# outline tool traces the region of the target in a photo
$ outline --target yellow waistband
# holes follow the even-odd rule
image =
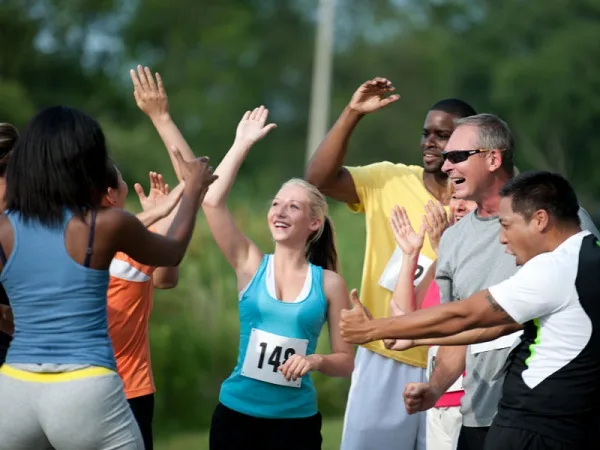
[[[87,378],[115,373],[114,371],[103,367],[92,367],[68,372],[54,373],[38,373],[21,370],[5,364],[0,367],[0,373],[9,377],[25,381],[40,383],[48,383],[72,381]]]

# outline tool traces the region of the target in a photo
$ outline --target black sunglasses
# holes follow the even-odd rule
[[[457,164],[465,161],[471,156],[476,154],[483,153],[489,151],[489,149],[475,149],[473,150],[465,150],[445,151],[441,152],[442,159],[445,161],[448,160],[453,164]]]

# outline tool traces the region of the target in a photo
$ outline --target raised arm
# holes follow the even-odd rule
[[[162,79],[159,73],[155,73],[156,81],[153,77],[149,68],[138,65],[136,70],[130,70],[130,74],[134,87],[134,97],[139,108],[149,117],[159,134],[167,149],[174,147],[179,149],[184,159],[191,160],[195,158],[193,151],[170,116],[168,98],[163,83]],[[175,161],[171,152],[169,152],[170,157],[178,179],[181,181],[182,177],[176,166]]]
[[[389,80],[377,77],[362,84],[354,94],[351,100],[312,157],[305,171],[305,180],[316,186],[326,195],[334,199],[348,203],[359,203],[358,195],[351,175],[343,166],[351,134],[362,117],[367,114],[378,110],[400,99],[399,95],[383,96],[395,90]]]
[[[338,274],[332,271],[326,270],[324,274],[323,284],[328,303],[328,324],[331,353],[326,355],[320,354],[314,354],[306,356],[294,355],[285,362],[279,369],[287,380],[295,380],[303,376],[310,371],[318,371],[330,377],[349,377],[354,369],[354,352],[352,344],[345,343],[340,334],[339,323],[341,315],[341,311],[349,306],[348,291],[343,278]]]
[[[185,182],[184,190],[177,213],[165,237],[148,231],[140,221],[132,215],[115,207],[101,215],[110,234],[110,241],[115,243],[112,249],[113,253],[120,251],[125,253],[135,260],[143,264],[157,267],[166,266],[177,266],[184,256],[194,229],[195,221],[198,209],[209,187],[217,179],[208,165],[208,158],[201,158],[190,161],[184,160],[178,151],[174,149],[174,156]]]
[[[393,304],[392,307],[396,307],[406,314],[415,311],[421,305],[417,305],[414,284],[414,277],[420,252],[424,242],[426,222],[424,218],[419,233],[415,232],[409,219],[405,209],[403,207],[395,206],[392,211],[390,218],[390,223],[398,246],[402,251],[402,261],[400,270],[392,297]],[[420,286],[420,289],[428,289],[424,286]]]
[[[163,215],[154,225],[152,231],[164,236],[168,231],[178,210],[177,205],[181,194],[172,196],[178,192],[183,192],[184,182],[180,183],[172,192],[169,192],[169,187],[162,175],[155,172],[150,172],[149,176],[150,182],[150,187],[148,195],[146,195],[142,186],[137,182],[134,187],[141,205],[144,212],[150,212],[157,209],[163,208],[169,211],[167,215]],[[155,288],[162,289],[170,289],[176,287],[179,279],[179,271],[178,267],[159,267],[152,273],[153,284]]]
[[[239,285],[246,285],[259,266],[262,254],[256,245],[241,232],[227,207],[227,199],[238,172],[251,147],[265,136],[271,129],[275,128],[275,124],[265,125],[268,117],[268,110],[261,106],[245,113],[237,128],[235,140],[232,146],[216,169],[215,173],[219,178],[210,189],[203,202],[203,209],[212,234],[217,244],[230,264],[236,272]]]

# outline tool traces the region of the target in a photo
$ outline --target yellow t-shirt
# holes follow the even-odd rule
[[[353,179],[360,203],[348,205],[354,212],[364,212],[366,217],[366,243],[360,299],[375,318],[388,317],[392,292],[379,284],[380,279],[397,245],[390,224],[390,213],[395,205],[403,206],[406,210],[409,218],[416,230],[420,227],[425,212],[424,207],[427,202],[435,199],[426,189],[423,183],[423,168],[418,166],[409,166],[387,162],[381,162],[366,166],[356,167],[347,167]],[[400,352],[387,350],[381,340],[363,345],[368,349],[387,357],[415,366],[425,368],[427,364],[427,347],[419,347]],[[433,261],[436,257],[427,238],[420,255]]]

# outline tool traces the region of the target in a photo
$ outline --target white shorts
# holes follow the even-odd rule
[[[454,407],[432,408],[427,411],[427,429],[426,434],[427,450],[455,450],[457,447],[458,439],[462,423],[462,416],[460,412],[460,407]]]
[[[342,437],[341,450],[426,450],[426,413],[407,415],[402,394],[407,383],[425,381],[425,369],[408,365],[380,355],[364,348],[358,347],[347,404]]]

